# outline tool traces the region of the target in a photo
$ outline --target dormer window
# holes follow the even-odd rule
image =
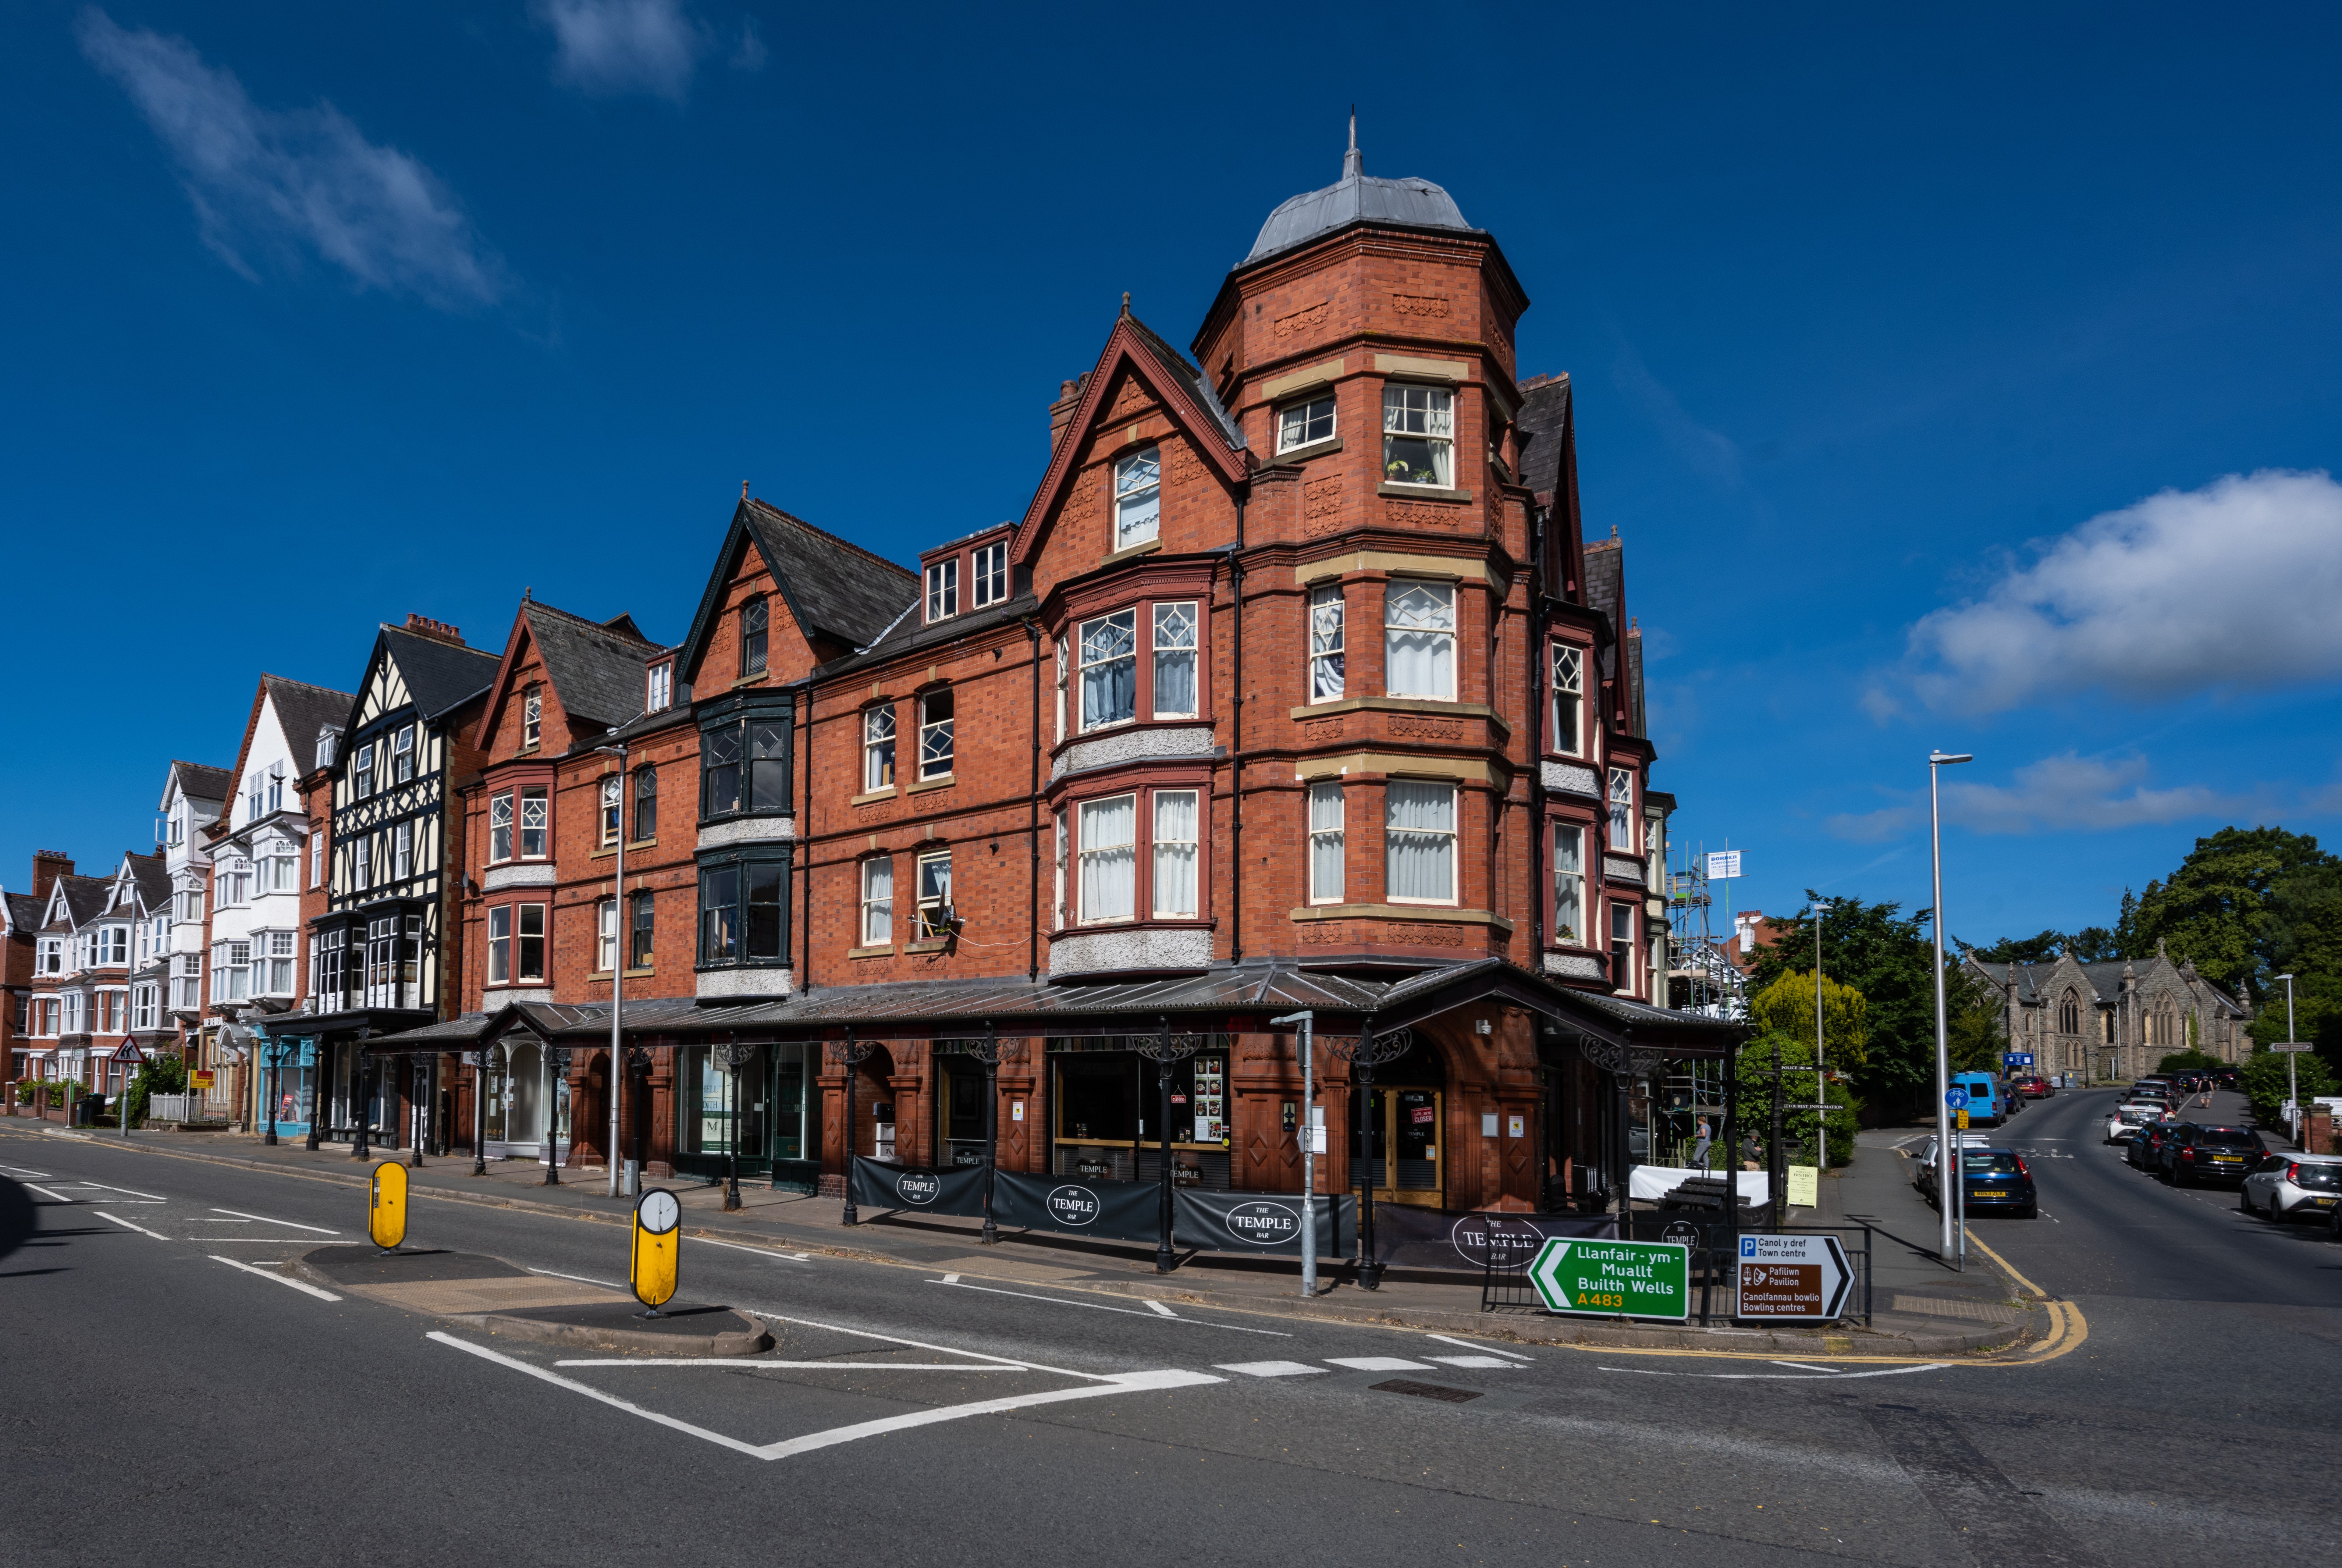
[[[1116,550],[1121,550],[1157,538],[1159,527],[1160,491],[1160,448],[1149,447],[1118,461],[1115,466]]]
[[[649,665],[646,674],[646,712],[661,712],[670,706],[672,700],[672,666],[665,662]]]
[[[314,765],[321,769],[331,766],[336,758],[339,732],[325,727],[319,732],[316,742]]]
[[[979,609],[1007,599],[1006,543],[1003,541],[977,548],[973,554],[972,606]]]
[[[1384,478],[1387,483],[1444,488],[1452,486],[1453,392],[1443,388],[1393,385],[1385,387]]]
[[[541,744],[542,698],[539,691],[532,687],[524,694],[522,710],[522,730],[521,745],[523,750],[534,750]]]
[[[958,614],[959,564],[956,556],[930,564],[926,570],[926,620],[931,624]]]
[[[768,654],[768,604],[762,596],[748,600],[741,608],[739,614],[740,634],[740,674],[744,678],[762,674],[766,670]]]
[[[1332,439],[1336,432],[1336,397],[1330,391],[1306,403],[1288,406],[1279,412],[1278,452],[1283,453]]]

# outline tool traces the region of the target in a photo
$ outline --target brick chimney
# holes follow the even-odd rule
[[[1049,407],[1051,453],[1055,453],[1071,422],[1091,373],[1085,372],[1077,378],[1062,381],[1058,397]]]
[[[34,854],[32,870],[34,896],[45,898],[58,877],[74,875],[75,864],[71,857],[61,852],[40,850]]]
[[[415,613],[409,613],[403,630],[414,634],[427,637],[460,647],[466,646],[457,627]]]

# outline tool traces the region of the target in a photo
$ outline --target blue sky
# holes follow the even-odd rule
[[[2342,216],[2329,80],[2342,21],[2324,8],[1636,9],[1610,7],[1283,7],[1210,26],[1128,9],[792,10],[714,0],[524,0],[455,8],[110,4],[15,4],[0,19],[0,207],[9,310],[0,317],[0,516],[11,677],[0,691],[0,884],[21,888],[36,845],[99,864],[146,844],[167,758],[230,763],[259,672],[348,686],[379,623],[419,610],[499,647],[519,592],[678,638],[738,485],[894,556],[1023,510],[1046,454],[1046,404],[1094,358],[1120,299],[1181,344],[1272,205],[1335,178],[1353,100],[1369,172],[1435,178],[1500,242],[1535,303],[1519,333],[1520,368],[1576,375],[1587,526],[1626,539],[1630,604],[1646,631],[1659,784],[1681,798],[1678,840],[1747,851],[1736,906],[1793,907],[1805,887],[1926,904],[1925,755],[1934,744],[1978,755],[1947,777],[1949,927],[1969,940],[2095,923],[2224,822],[2271,821],[2332,836],[2342,807],[2342,489],[2328,479],[2342,426]]]

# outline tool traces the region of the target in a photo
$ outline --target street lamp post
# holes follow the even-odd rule
[[[741,1047],[736,1038],[710,1048],[724,1069],[729,1104],[726,1145],[726,1189],[722,1205],[723,1212],[737,1212],[741,1206],[738,1181],[738,1162],[741,1124],[741,1069],[755,1054],[755,1045]]]
[[[1933,904],[1931,917],[1935,982],[1935,1004],[1938,1206],[1941,1216],[1940,1254],[1964,1270],[1965,1246],[1964,1213],[1956,1218],[1956,1209],[1964,1210],[1964,1169],[1953,1143],[1948,1092],[1948,1052],[1944,951],[1944,919],[1941,860],[1939,775],[1941,767],[1973,761],[1973,754],[1945,754],[1938,751],[1930,753],[1931,859],[1933,876]]]
[[[1173,1245],[1174,1222],[1174,1189],[1171,1129],[1171,1079],[1175,1064],[1194,1055],[1202,1044],[1201,1037],[1192,1034],[1172,1034],[1166,1016],[1159,1016],[1157,1036],[1138,1045],[1138,1053],[1156,1064],[1158,1083],[1159,1144],[1161,1160],[1158,1233],[1156,1264],[1157,1273],[1169,1273],[1176,1267]]]
[[[1816,959],[1814,976],[1816,994],[1816,1101],[1813,1108],[1817,1117],[1817,1211],[1820,1201],[1818,1183],[1828,1164],[1827,1121],[1829,1106],[1827,1099],[1824,1052],[1824,1026],[1822,943],[1822,920],[1834,905],[1817,900],[1813,905]]]
[[[987,1023],[984,1037],[969,1043],[968,1050],[985,1068],[985,1112],[984,1124],[986,1149],[983,1174],[983,1211],[979,1244],[996,1244],[998,1239],[995,1215],[995,1202],[997,1149],[997,1070],[1002,1053],[996,1027]]]
[[[1315,1130],[1313,1116],[1314,1012],[1306,1010],[1270,1020],[1271,1024],[1298,1024],[1297,1050],[1301,1069],[1303,1094],[1297,1133],[1303,1176],[1303,1205],[1301,1220],[1302,1268],[1302,1298],[1314,1301],[1317,1293],[1317,1246],[1314,1195]]]
[[[2297,1053],[2287,1050],[2288,1084],[2288,1106],[2292,1119],[2290,1130],[2297,1149],[2307,1149],[2302,1134],[2304,1119],[2298,1104]],[[2287,974],[2273,977],[2286,982],[2287,992],[2287,1044],[2290,1047],[2296,1044],[2296,1024],[2294,1006],[2294,974]]]
[[[845,1181],[845,1197],[841,1223],[850,1227],[859,1223],[852,1183],[853,1162],[856,1155],[856,1137],[855,1119],[855,1087],[859,1067],[876,1050],[876,1042],[857,1041],[849,1024],[838,1054],[845,1071],[844,1141],[842,1165]]]
[[[1360,1289],[1378,1290],[1380,1269],[1375,1256],[1372,1139],[1376,1129],[1372,1124],[1372,1084],[1374,1068],[1398,1061],[1413,1047],[1411,1029],[1403,1028],[1378,1035],[1374,1031],[1372,1015],[1365,1019],[1359,1036],[1346,1046],[1335,1045],[1334,1054],[1350,1064],[1358,1085],[1358,1115],[1353,1130],[1353,1144],[1362,1156],[1355,1160],[1360,1181],[1360,1217],[1357,1273]],[[1393,1151],[1386,1150],[1386,1162]]]
[[[606,1074],[606,1092],[609,1104],[607,1148],[606,1152],[608,1196],[618,1197],[621,1190],[619,1153],[623,979],[626,957],[626,945],[631,935],[626,924],[624,880],[628,749],[626,744],[596,746],[596,752],[618,758],[618,828],[615,847],[613,908],[612,1004],[608,1069]]]

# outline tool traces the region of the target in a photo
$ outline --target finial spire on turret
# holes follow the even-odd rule
[[[1357,146],[1356,107],[1352,105],[1349,118],[1348,145],[1344,162],[1343,177],[1346,181],[1359,177],[1363,172],[1362,155]]]

